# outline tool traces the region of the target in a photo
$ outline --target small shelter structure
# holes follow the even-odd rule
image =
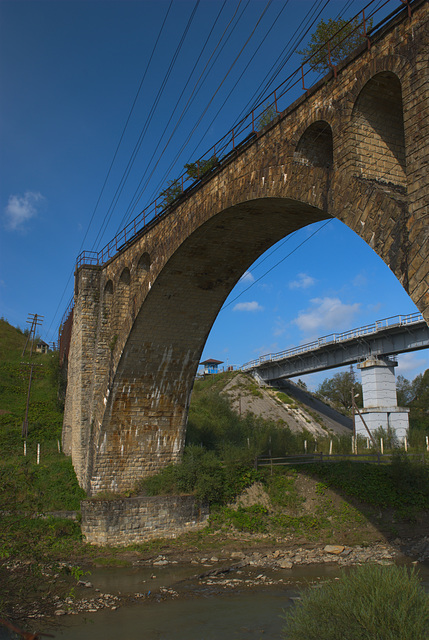
[[[49,345],[45,342],[42,340],[40,340],[36,345],[36,352],[39,353],[44,353],[42,354],[48,353],[49,349]]]
[[[209,374],[214,374],[218,373],[218,368],[220,364],[223,364],[223,361],[219,361],[214,359],[208,359],[204,361],[199,364],[204,366],[204,375]]]

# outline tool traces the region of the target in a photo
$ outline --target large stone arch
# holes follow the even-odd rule
[[[315,221],[336,217],[363,238],[407,285],[407,266],[399,258],[406,254],[402,237],[397,244],[397,235],[402,233],[402,217],[406,209],[404,196],[383,185],[331,169],[295,162],[292,148],[287,164],[263,166],[246,189],[229,192],[218,202],[216,211],[203,200],[197,216],[190,210],[188,220],[179,209],[165,220],[165,227],[154,228],[154,244],[157,248],[156,259],[152,262],[150,282],[143,279],[135,312],[125,318],[112,354],[112,375],[91,411],[93,450],[88,452],[82,451],[79,475],[82,484],[90,493],[131,490],[139,477],[151,474],[171,462],[179,460],[183,447],[189,396],[198,363],[208,334],[222,304],[237,281],[254,260],[273,244],[290,233]],[[138,242],[129,255],[120,256],[105,269],[122,274],[126,261],[139,259],[141,250]],[[206,186],[212,192],[216,190],[216,183]],[[178,235],[171,232],[178,228],[182,232]]]
[[[115,491],[130,488],[138,476],[150,474],[166,464],[179,459],[183,449],[189,396],[201,353],[210,330],[224,301],[243,273],[259,255],[283,237],[304,226],[329,217],[322,210],[299,201],[283,198],[267,198],[244,202],[225,209],[196,229],[172,255],[156,278],[135,319],[120,358],[108,396],[103,421],[97,433],[96,449],[100,454],[93,459],[93,469],[88,469],[89,488],[91,493],[106,489]]]
[[[74,391],[67,395],[64,425],[64,449],[71,454],[80,484],[91,491],[131,489],[138,476],[151,473],[180,455],[189,394],[202,346],[223,300],[242,273],[264,250],[296,228],[324,218],[336,217],[366,241],[391,269],[424,315],[429,320],[429,247],[427,147],[426,121],[429,116],[429,70],[424,64],[428,57],[427,2],[414,11],[411,23],[405,15],[392,23],[372,46],[337,70],[337,77],[327,77],[288,108],[236,152],[232,151],[218,169],[187,193],[168,212],[131,239],[105,265],[81,265],[76,272],[76,301],[69,360],[69,385]],[[394,85],[393,74],[399,79],[402,96],[406,157],[407,191],[402,184],[385,179],[385,170],[374,176],[361,171],[353,127],[354,117],[365,114],[365,101],[376,77]],[[122,304],[118,279],[131,264],[132,305],[128,296],[127,312],[122,316],[114,345],[106,337],[100,317],[100,298],[109,279],[114,283],[115,303]],[[302,138],[308,149],[321,120],[331,127],[334,163],[298,162],[294,156]],[[150,269],[144,277],[138,279],[136,266],[145,251],[150,255]],[[373,134],[368,128],[366,143],[370,148]],[[97,364],[111,362],[111,378],[105,367]],[[178,309],[184,315],[183,323],[177,320]]]

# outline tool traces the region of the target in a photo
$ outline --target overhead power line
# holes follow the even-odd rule
[[[142,143],[156,110],[161,97],[175,64],[187,35],[201,0],[196,0],[195,4],[176,49],[160,88],[154,101],[139,137],[138,141],[135,146],[130,159],[124,172],[119,185],[116,190],[115,194],[94,242],[93,248],[98,249],[103,234],[109,223],[114,210],[127,180]]]
[[[202,120],[217,94],[223,85],[241,55],[255,32],[259,24],[273,0],[268,0],[268,1],[257,22],[250,35],[236,57],[222,80],[219,84],[202,113],[183,144],[181,149],[183,149],[189,142]],[[148,179],[149,181],[154,173],[172,137],[171,135],[167,143],[164,147]]]

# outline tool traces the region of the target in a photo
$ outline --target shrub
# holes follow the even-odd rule
[[[184,165],[187,172],[188,177],[195,180],[202,177],[217,165],[218,161],[217,156],[213,156],[208,159],[200,159],[199,161],[192,163],[188,163]]]
[[[366,565],[345,574],[336,582],[330,582],[317,589],[310,589],[304,593],[300,602],[286,614],[287,625],[284,630],[284,637],[290,640],[396,640],[423,640],[428,637],[429,627],[429,595],[424,592],[417,575],[414,571],[408,572],[407,567]]]

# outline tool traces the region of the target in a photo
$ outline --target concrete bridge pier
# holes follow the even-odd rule
[[[404,441],[409,425],[408,417],[409,409],[397,406],[396,382],[394,369],[398,362],[387,357],[371,357],[356,366],[361,370],[364,408],[360,411],[367,426],[372,434],[379,426],[386,430],[390,428],[396,435],[400,443]],[[361,419],[356,415],[356,433],[367,438],[367,432]]]

